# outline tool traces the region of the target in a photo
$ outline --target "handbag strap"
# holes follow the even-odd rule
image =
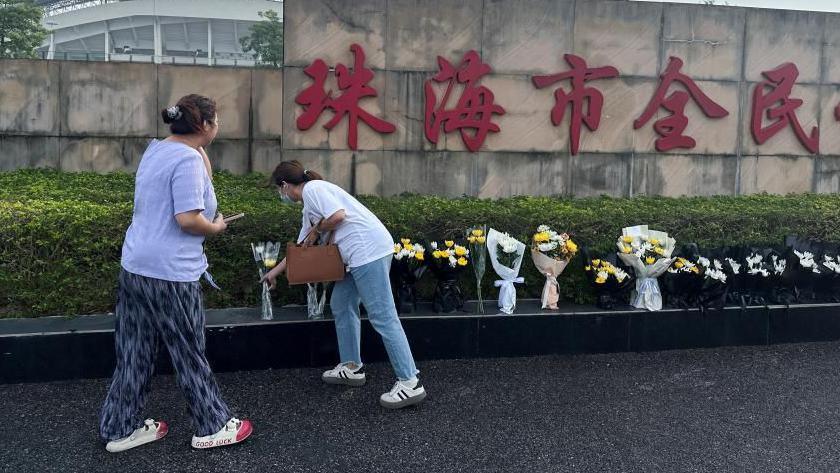
[[[315,232],[316,232],[318,227],[325,219],[323,217],[317,224],[313,225],[302,241],[296,243],[299,245],[303,243],[307,239]],[[326,243],[330,245],[334,244],[335,230],[329,232],[330,236],[329,241]]]

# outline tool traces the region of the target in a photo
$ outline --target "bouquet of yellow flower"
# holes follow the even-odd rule
[[[269,271],[277,265],[281,246],[280,243],[270,242],[258,242],[257,244],[251,243],[252,253],[258,268],[258,272],[261,278]],[[266,320],[273,320],[273,309],[269,286],[267,282],[262,282],[261,306],[261,319]]]
[[[415,288],[417,281],[421,278],[427,267],[425,263],[426,259],[426,250],[422,245],[404,237],[399,243],[395,243],[394,248],[393,262],[391,268],[390,277],[395,300],[395,305],[400,313],[412,313],[416,308],[417,298]]]
[[[665,232],[649,230],[647,225],[623,228],[622,235],[617,241],[618,255],[622,262],[634,270],[636,277],[636,288],[631,297],[631,305],[637,308],[643,308],[653,311],[662,309],[662,297],[657,279],[661,275],[670,267],[674,260],[671,255],[677,242]]]
[[[605,309],[612,309],[619,293],[626,291],[632,278],[629,274],[617,265],[605,258],[589,258],[588,252],[584,251],[583,255],[587,260],[585,262],[584,271],[597,296],[597,307]],[[616,259],[611,256],[614,261]]]
[[[559,285],[557,278],[563,272],[570,260],[578,252],[578,247],[571,239],[567,233],[558,233],[546,225],[542,225],[537,228],[537,232],[532,236],[531,253],[532,259],[536,267],[546,278],[541,298],[542,308],[556,310],[559,299]]]
[[[458,277],[460,273],[470,262],[470,250],[452,240],[445,240],[442,245],[435,241],[430,242],[431,258],[427,258],[429,267],[438,280],[433,301],[433,305],[435,312],[451,313],[463,309],[464,303],[463,295],[458,284]]]
[[[486,235],[487,231],[486,226],[483,225],[467,229],[467,239],[470,252],[473,262],[473,268],[477,284],[477,314],[484,314],[484,304],[482,296],[482,281],[486,267],[486,257],[487,253],[486,246]]]

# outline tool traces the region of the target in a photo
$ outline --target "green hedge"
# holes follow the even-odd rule
[[[840,242],[840,195],[806,195],[790,196],[759,195],[744,197],[676,198],[646,197],[623,199],[605,197],[580,199],[532,197],[518,197],[491,201],[472,198],[453,199],[411,195],[389,198],[367,197],[361,198],[382,220],[396,238],[407,236],[416,240],[437,239],[461,235],[464,229],[481,222],[525,239],[539,225],[544,223],[571,232],[576,242],[601,251],[611,251],[622,227],[641,223],[671,233],[680,244],[694,241],[704,247],[741,244],[773,245],[781,243],[785,235],[794,234]],[[54,171],[30,170],[0,173],[0,317],[95,313],[112,310],[122,240],[132,213],[133,175],[125,174],[62,173]],[[287,241],[296,236],[300,218],[300,207],[284,205],[262,175],[234,176],[219,172],[215,183],[222,213],[246,212],[247,217],[231,225],[227,233],[206,243],[211,271],[224,291],[205,290],[208,307],[253,306],[258,305],[257,274],[250,252],[249,242],[268,239]],[[572,264],[562,278],[562,297],[580,302],[590,301],[591,295],[578,264]],[[528,284],[519,288],[520,296],[537,296],[541,289],[541,279],[528,258],[522,270]],[[283,287],[275,293],[278,304],[304,301],[302,290]],[[466,271],[463,287],[468,296],[472,294],[471,271]],[[492,269],[488,268],[485,294],[492,295]],[[421,286],[421,295],[430,296],[431,280]]]

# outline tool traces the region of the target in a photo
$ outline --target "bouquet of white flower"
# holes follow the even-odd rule
[[[495,282],[495,286],[500,288],[499,300],[498,302],[500,309],[503,313],[510,314],[514,312],[516,304],[516,290],[514,284],[523,283],[525,278],[518,277],[526,245],[505,233],[501,233],[491,228],[488,233],[487,244],[492,265],[500,279]]]
[[[671,255],[677,242],[665,232],[649,230],[647,225],[633,226],[622,229],[622,235],[617,242],[618,256],[623,262],[634,270],[636,277],[636,287],[631,296],[631,305],[637,308],[644,308],[651,311],[662,310],[662,297],[657,279],[661,275],[670,267],[674,260]]]

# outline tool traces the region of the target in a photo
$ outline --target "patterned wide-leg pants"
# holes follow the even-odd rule
[[[115,338],[117,364],[100,417],[100,436],[106,442],[126,437],[143,424],[142,412],[149,389],[158,347],[162,342],[168,351],[176,374],[177,383],[186,398],[188,410],[198,437],[217,433],[232,416],[227,406],[220,396],[220,392],[204,354],[205,344],[204,324],[205,318],[199,282],[172,282],[140,276],[123,270],[120,275],[116,313]]]

